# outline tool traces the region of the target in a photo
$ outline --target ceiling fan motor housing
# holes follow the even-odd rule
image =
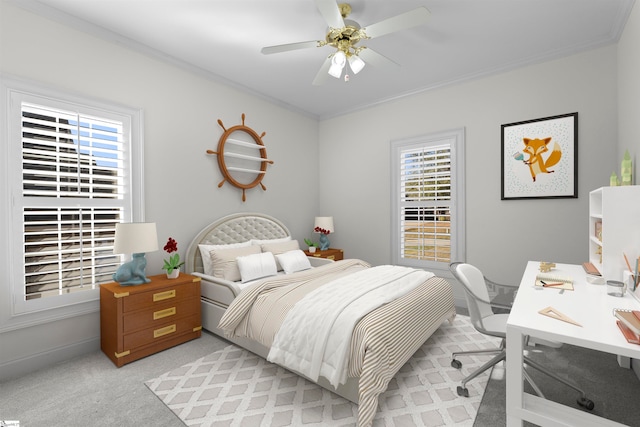
[[[345,20],[345,27],[337,29],[331,28],[330,27],[326,37],[327,44],[341,50],[346,53],[349,53],[349,50],[355,46],[361,39],[366,38],[366,36],[361,29],[360,25],[356,22],[351,20]]]

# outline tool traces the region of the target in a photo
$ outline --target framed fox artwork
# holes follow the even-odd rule
[[[578,112],[502,125],[501,140],[501,200],[544,198],[578,198],[577,168]]]

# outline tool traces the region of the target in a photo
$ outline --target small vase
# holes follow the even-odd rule
[[[310,246],[308,249],[310,253],[315,253],[316,251],[316,247],[314,246]]]
[[[174,279],[179,277],[180,269],[178,268],[174,268],[171,273],[166,273],[168,279]]]

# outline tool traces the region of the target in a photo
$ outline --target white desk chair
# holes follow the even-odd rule
[[[460,355],[485,354],[496,354],[493,358],[461,381],[461,385],[457,387],[457,394],[468,398],[468,390],[465,384],[506,358],[506,326],[510,308],[517,286],[510,286],[496,283],[486,279],[480,270],[472,265],[459,262],[450,263],[450,269],[455,278],[463,285],[471,322],[476,330],[483,334],[501,338],[500,346],[494,349],[457,352],[452,354],[451,366],[460,369],[463,364],[455,358]],[[577,399],[577,404],[591,411],[594,407],[594,402],[587,398],[584,392],[575,385],[567,380],[556,375],[528,357],[524,356],[525,364],[530,366],[541,372],[574,389],[582,395]],[[545,397],[524,368],[523,374],[525,378],[531,385],[538,396]],[[491,300],[489,288],[499,296],[506,299],[507,303],[498,303]],[[559,347],[558,343],[536,340],[536,344]]]

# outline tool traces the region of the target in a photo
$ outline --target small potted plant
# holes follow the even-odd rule
[[[163,249],[170,255],[169,260],[164,259],[164,265],[162,269],[166,270],[167,278],[175,278],[179,277],[180,267],[185,263],[180,261],[180,257],[177,251],[177,243],[175,239],[169,237],[167,242]],[[171,255],[174,251],[175,255]]]
[[[305,238],[304,241],[308,246],[308,249],[310,253],[315,253],[316,250],[318,246],[318,244],[307,238]]]

